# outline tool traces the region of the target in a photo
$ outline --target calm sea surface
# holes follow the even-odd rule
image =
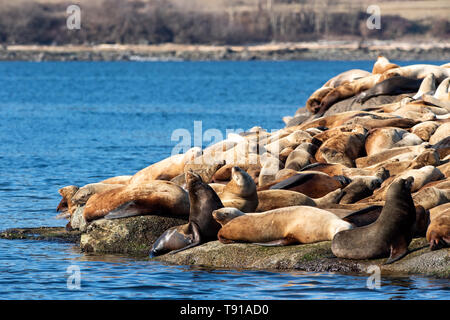
[[[181,141],[171,139],[172,131],[185,128],[193,135],[194,121],[201,121],[202,130],[219,129],[224,135],[226,129],[248,129],[257,125],[269,130],[283,127],[282,116],[292,115],[314,90],[335,74],[353,68],[371,70],[372,62],[115,62],[111,63],[81,62],[36,63],[0,62],[0,230],[13,227],[64,226],[65,221],[53,219],[60,197],[56,190],[69,184],[82,185],[118,175],[128,175],[170,155],[172,148]],[[450,299],[449,281],[412,276],[398,278],[382,277],[381,290],[366,289],[366,277],[323,273],[247,271],[239,270],[208,270],[183,266],[164,265],[145,259],[138,260],[123,256],[95,256],[82,254],[73,244],[24,240],[0,240],[0,299],[279,299]],[[68,290],[68,266],[77,266],[81,272],[81,290]]]

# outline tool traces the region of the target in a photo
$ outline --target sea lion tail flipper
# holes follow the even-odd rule
[[[408,254],[408,243],[407,243],[405,238],[403,236],[402,238],[398,240],[391,244],[390,249],[390,256],[386,262],[384,263],[386,264],[390,264],[394,262],[399,260]]]
[[[144,212],[143,208],[135,202],[134,201],[130,201],[121,205],[115,209],[109,212],[104,218],[107,219],[113,219],[129,217],[142,215]]]

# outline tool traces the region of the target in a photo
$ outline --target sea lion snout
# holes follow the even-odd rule
[[[412,186],[414,182],[414,177],[411,176],[405,179],[403,179],[404,183],[403,181],[405,187],[409,190],[411,190]]]

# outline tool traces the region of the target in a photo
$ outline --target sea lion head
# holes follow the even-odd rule
[[[203,183],[203,181],[200,175],[192,170],[190,168],[185,174],[186,187],[189,191],[190,190],[196,185]]]
[[[232,171],[231,175],[232,181],[234,181],[239,188],[240,192],[238,193],[242,196],[248,196],[256,192],[256,185],[254,181],[247,172],[236,166],[232,167]]]
[[[67,212],[69,211],[73,205],[72,198],[79,189],[79,187],[72,185],[71,185],[59,189],[58,191],[61,196],[63,197],[59,204],[58,205],[56,211],[58,212],[67,213],[71,214],[71,212]]]
[[[213,211],[212,214],[213,218],[222,226],[223,226],[233,219],[237,217],[246,214],[241,211],[235,208],[229,207],[223,207],[225,208],[218,209]]]

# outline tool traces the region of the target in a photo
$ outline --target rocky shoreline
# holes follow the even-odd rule
[[[388,265],[383,265],[386,259],[362,260],[340,259],[335,257],[331,251],[331,241],[282,247],[266,247],[250,244],[222,244],[218,241],[213,241],[174,255],[168,254],[150,259],[152,260],[170,264],[199,266],[211,268],[287,271],[332,272],[366,275],[368,267],[375,265],[380,268],[382,275],[400,276],[418,274],[425,276],[440,278],[450,278],[450,247],[432,252],[425,238],[415,238],[409,246],[410,253],[398,262]],[[112,221],[102,220],[93,223],[86,234],[79,231],[68,231],[61,227],[23,228],[8,229],[0,233],[0,239],[22,239],[46,241],[59,241],[80,244],[81,250],[87,254],[122,254],[142,258],[147,257],[152,243],[169,224],[178,225],[176,219],[151,216],[144,216]]]
[[[111,45],[107,44],[90,46],[51,46],[13,45],[0,48],[0,61],[222,61],[226,60],[237,61],[266,60],[270,61],[285,60],[375,60],[378,55],[388,56],[393,60],[434,60],[439,61],[450,60],[450,43],[444,41],[437,44],[418,43],[384,42],[363,43],[348,41],[342,41],[333,43],[329,42],[297,43],[281,43],[241,46],[163,44],[159,45]]]

